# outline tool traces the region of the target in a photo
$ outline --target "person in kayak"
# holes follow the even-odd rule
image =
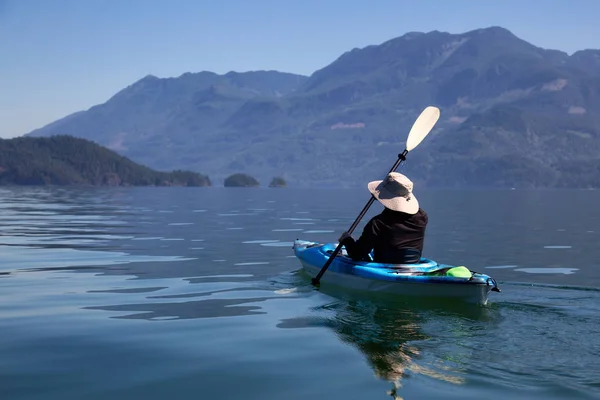
[[[356,241],[345,231],[339,239],[346,249],[349,256],[355,261],[372,261],[380,263],[405,264],[418,263],[422,255],[426,226],[429,220],[426,212],[420,208],[418,200],[412,192],[414,183],[405,175],[395,172],[390,172],[384,180],[375,181],[368,183],[368,189],[377,200],[385,207],[383,211],[374,217],[366,224],[360,237]],[[371,251],[373,251],[373,260],[369,259]]]

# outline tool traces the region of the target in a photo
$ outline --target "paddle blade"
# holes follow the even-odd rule
[[[431,106],[427,106],[419,116],[413,125],[409,133],[406,144],[406,150],[410,151],[419,145],[424,138],[428,135],[437,122],[440,116],[440,111],[437,107]]]

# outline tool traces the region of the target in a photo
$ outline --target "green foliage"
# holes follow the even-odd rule
[[[269,187],[285,187],[287,184],[285,180],[281,177],[274,177],[271,182],[270,181]]]
[[[0,185],[82,185],[105,186],[210,186],[211,182],[207,176],[188,171],[160,172],[135,163],[128,159],[90,141],[65,135],[59,135],[46,138],[23,137],[0,141]]]
[[[241,173],[236,173],[226,178],[224,182],[224,187],[259,187],[259,182],[255,178],[249,175]]]

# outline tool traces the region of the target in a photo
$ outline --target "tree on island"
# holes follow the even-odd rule
[[[269,187],[286,187],[287,184],[285,180],[281,177],[274,177],[269,185]]]
[[[224,182],[224,187],[259,187],[259,182],[255,178],[249,175],[241,173],[236,173],[226,178]]]
[[[102,186],[212,186],[208,176],[190,171],[178,170],[170,172],[157,171],[135,162],[109,149],[89,140],[66,135],[56,135],[48,137],[21,137],[10,139],[0,139],[0,185],[69,185]]]

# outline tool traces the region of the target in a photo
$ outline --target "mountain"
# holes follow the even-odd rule
[[[187,73],[177,78],[162,79],[149,75],[117,93],[105,103],[93,107],[86,111],[76,113],[30,133],[31,136],[49,136],[55,134],[65,134],[89,139],[145,164],[161,169],[172,169],[172,157],[182,155],[175,150],[169,154],[170,148],[187,147],[190,141],[199,146],[198,137],[217,128],[233,113],[250,99],[264,97],[276,98],[288,94],[307,78],[302,76],[271,71],[259,71],[244,73],[232,72],[222,75],[209,72]],[[184,166],[187,158],[202,159],[192,152],[176,163]]]
[[[427,139],[409,155],[405,170],[417,183],[433,186],[600,187],[600,50],[582,50],[571,55],[534,46],[499,26],[457,34],[442,32],[412,32],[377,45],[349,51],[308,77],[269,71],[218,75],[206,72],[165,79],[148,76],[120,92],[106,102],[29,133],[33,137],[62,133],[88,138],[154,168],[167,169],[182,168],[200,170],[219,180],[234,173],[248,173],[262,181],[277,174],[294,186],[364,186],[366,181],[380,178],[403,149],[407,133],[419,113],[429,104],[441,108],[441,119]]]
[[[4,140],[0,139],[0,185],[83,185],[106,186],[210,186],[211,182],[207,176],[187,171],[159,172],[138,164],[90,141],[69,136],[58,135],[50,138],[35,138],[29,137]]]

